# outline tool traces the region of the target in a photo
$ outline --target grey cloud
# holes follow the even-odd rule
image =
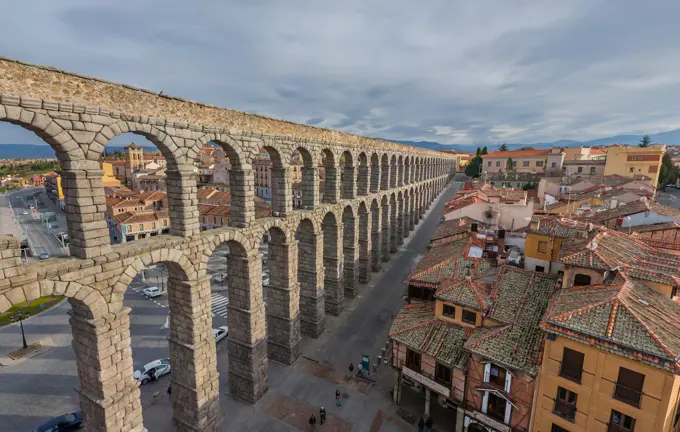
[[[680,14],[680,3],[673,0],[656,0],[653,7],[638,0],[574,0],[566,2],[482,0],[474,2],[431,0],[418,4],[404,0],[349,0],[339,3],[298,0],[283,3],[266,0],[242,2],[216,2],[101,0],[95,3],[87,0],[37,0],[29,5],[17,1],[4,6],[3,34],[11,37],[0,38],[0,51],[3,55],[139,86],[216,105],[388,139],[440,141],[445,143],[550,141],[560,139],[587,139],[636,131],[658,132],[680,127],[680,107],[677,103],[680,81],[674,73],[680,66],[680,29],[675,22]],[[0,123],[0,143],[24,138],[15,134]]]

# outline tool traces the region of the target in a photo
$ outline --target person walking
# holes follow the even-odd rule
[[[326,411],[324,407],[322,406],[320,409],[320,425],[323,425],[326,419]]]
[[[350,375],[352,375],[354,370],[354,366],[353,363],[350,363],[349,365],[349,369]]]
[[[337,388],[335,394],[336,406],[340,407],[341,405],[340,392]]]
[[[168,400],[171,400],[171,384],[170,384],[167,389]]]
[[[309,423],[312,427],[313,428],[315,426],[316,422],[316,416],[313,414],[312,414],[309,419]]]

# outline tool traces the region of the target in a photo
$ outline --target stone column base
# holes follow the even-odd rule
[[[276,361],[285,365],[290,365],[295,362],[300,355],[299,343],[301,339],[300,332],[300,323],[297,317],[291,319],[267,313],[268,329],[267,354],[269,359]]]
[[[83,411],[83,417],[86,430],[96,432],[147,432],[143,424],[140,391],[138,385],[130,378],[128,382],[121,383],[123,388],[112,397],[105,399],[97,399],[80,388],[76,388],[76,392],[80,394],[80,405]]]
[[[301,294],[300,297],[300,316],[301,331],[304,335],[316,338],[324,331],[325,318],[324,303],[324,293],[322,290],[317,297],[308,296]]]
[[[322,316],[319,320],[315,321],[307,320],[301,316],[300,321],[302,334],[313,338],[317,338],[324,332],[325,326],[325,316]]]
[[[382,266],[380,262],[376,262],[378,263],[374,263],[371,268],[373,272],[380,272],[382,268]],[[389,257],[388,256],[386,260],[385,257],[382,257],[382,261],[385,262],[389,261]]]
[[[231,396],[239,400],[252,404],[256,403],[264,394],[268,389],[267,362],[267,343],[265,339],[250,345],[230,339],[228,339],[229,371],[229,388]],[[243,365],[245,365],[253,369],[245,374],[240,372],[236,369],[247,370]]]
[[[325,299],[325,309],[328,314],[334,316],[339,316],[342,312],[344,308],[344,298],[340,298],[339,300],[335,300]]]
[[[368,259],[360,259],[359,266],[359,279],[360,283],[364,283],[364,284],[369,282],[371,278],[371,265]]]

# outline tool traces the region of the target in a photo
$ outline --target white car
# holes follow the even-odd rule
[[[166,358],[153,361],[145,365],[134,372],[133,376],[139,385],[147,384],[151,380],[152,372],[156,379],[163,375],[170,373],[171,369],[170,362],[170,358]]]
[[[264,286],[268,286],[269,284],[269,274],[267,273],[263,273],[262,278],[262,285]]]
[[[151,287],[145,288],[142,291],[144,295],[150,298],[153,298],[161,295],[162,293],[161,289],[160,288],[153,286],[155,287]]]
[[[228,336],[228,326],[221,326],[216,329],[212,329],[212,332],[216,343],[220,341]]]
[[[24,215],[28,215],[29,214],[28,211],[25,210],[21,213]]]

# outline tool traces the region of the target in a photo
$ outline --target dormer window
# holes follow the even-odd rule
[[[455,307],[451,305],[445,304],[444,303],[443,308],[442,315],[447,317],[450,318],[455,318]]]
[[[477,313],[467,310],[463,310],[462,313],[462,321],[465,323],[469,324],[476,325],[477,321]]]

